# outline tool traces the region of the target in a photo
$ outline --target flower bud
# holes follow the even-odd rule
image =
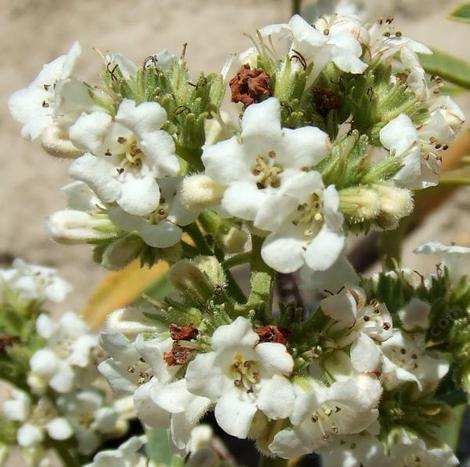
[[[216,258],[212,256],[199,256],[193,259],[193,263],[206,275],[210,282],[214,286],[221,286],[225,284],[225,275],[222,266]]]
[[[48,127],[44,132],[42,136],[41,145],[46,152],[52,156],[62,158],[76,158],[83,152],[75,147],[64,130],[59,127],[54,125],[55,126]]]
[[[394,185],[378,184],[373,186],[379,197],[380,201],[380,216],[379,225],[384,228],[396,228],[400,219],[407,216],[412,212],[414,204],[412,194],[410,190],[393,186]]]
[[[137,236],[133,234],[130,234],[112,241],[104,250],[101,257],[101,264],[106,268],[112,270],[118,270],[123,268],[129,264],[133,260],[139,257],[142,250],[143,244],[142,240]]]
[[[169,275],[170,280],[173,286],[188,297],[197,304],[203,304],[213,295],[213,287],[207,276],[193,263],[189,261],[183,260],[172,266]]]
[[[343,213],[352,220],[352,222],[357,223],[373,219],[380,213],[380,200],[378,195],[375,190],[360,186],[343,189],[339,192],[340,196],[340,206]]]
[[[248,234],[244,231],[238,228],[234,227],[230,227],[227,233],[222,236],[222,241],[226,252],[232,254],[242,252],[248,239]]]
[[[181,189],[182,199],[183,204],[190,209],[198,210],[210,207],[216,205],[221,201],[224,189],[223,187],[208,176],[203,174],[197,174],[184,178]]]
[[[111,238],[116,234],[116,229],[106,216],[93,216],[84,211],[72,210],[61,210],[51,215],[47,220],[47,227],[53,239],[59,243],[69,244],[84,243],[95,240]]]

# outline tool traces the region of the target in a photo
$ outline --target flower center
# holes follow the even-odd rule
[[[326,441],[331,434],[338,434],[338,430],[337,426],[335,422],[335,415],[341,411],[341,407],[333,404],[323,404],[322,406],[312,413],[311,421],[318,426],[321,436],[322,440]]]
[[[60,337],[55,343],[53,348],[56,355],[62,359],[65,359],[69,357],[72,351],[72,348],[73,340],[69,338],[64,337]]]
[[[148,364],[141,357],[139,360],[132,364],[128,366],[127,371],[129,374],[136,378],[136,382],[138,385],[142,385],[150,380],[151,376],[152,376]]]
[[[252,173],[256,178],[256,184],[259,189],[264,189],[268,187],[279,188],[281,181],[280,176],[284,169],[276,163],[276,155],[275,151],[271,151],[266,155],[256,155],[256,162],[252,169]]]
[[[231,377],[233,377],[234,381],[234,385],[239,388],[244,390],[249,393],[252,393],[255,385],[259,382],[260,378],[257,362],[252,360],[245,360],[241,354],[236,354],[233,362],[229,369]]]
[[[304,227],[304,235],[307,237],[314,237],[319,231],[324,222],[323,207],[323,203],[320,197],[317,193],[312,193],[306,202],[298,205],[296,215],[292,221],[292,225]]]
[[[90,428],[92,424],[94,421],[94,415],[92,411],[88,410],[80,414],[77,421],[80,426],[86,428],[86,429]]]
[[[158,224],[164,220],[168,217],[170,211],[170,207],[165,198],[161,196],[159,205],[157,209],[150,214],[147,218],[148,221],[152,224]]]
[[[38,426],[45,426],[52,418],[56,416],[56,412],[54,408],[50,402],[44,399],[41,399],[34,408],[30,416],[28,421],[32,424]]]

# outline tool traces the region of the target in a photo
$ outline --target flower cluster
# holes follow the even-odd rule
[[[3,403],[3,415],[10,424],[18,445],[23,448],[32,462],[41,458],[45,449],[50,446],[49,440],[76,445],[79,452],[84,455],[92,453],[106,439],[118,436],[125,432],[127,424],[123,402],[118,400],[111,402],[96,368],[96,362],[99,355],[96,336],[79,316],[72,312],[65,313],[56,322],[44,308],[47,300],[61,302],[70,290],[69,284],[59,277],[53,269],[28,264],[16,259],[12,268],[1,270],[2,296],[0,322],[0,376],[13,386],[10,398]]]
[[[395,229],[413,210],[413,191],[437,184],[442,157],[465,118],[450,97],[440,95],[441,79],[427,76],[418,56],[432,51],[394,29],[391,17],[366,26],[357,17],[334,14],[309,23],[299,16],[258,30],[252,47],[228,60],[221,72],[190,77],[184,58],[162,51],[138,65],[118,54],[103,55],[105,67],[100,84],[92,86],[74,77],[74,65],[81,50],[78,45],[46,66],[29,87],[14,94],[9,102],[12,116],[23,124],[22,136],[38,140],[50,155],[72,159],[68,172],[74,181],[63,188],[68,207],[51,215],[46,223],[53,238],[62,243],[92,243],[94,259],[109,269],[122,269],[135,259],[150,267],[160,260],[170,263],[167,294],[144,295],[129,307],[115,311],[108,317],[98,340],[107,357],[97,359],[97,338],[75,314],[67,313],[55,322],[41,311],[34,315],[36,331],[29,335],[27,370],[17,377],[19,392],[6,404],[8,417],[21,423],[17,436],[19,445],[39,443],[47,436],[57,441],[73,437],[79,452],[88,455],[123,425],[116,403],[104,406],[94,366],[109,383],[116,397],[130,402],[148,437],[136,433],[117,449],[98,452],[91,465],[220,465],[234,462],[205,438],[204,450],[194,446],[201,419],[212,410],[218,425],[230,436],[253,440],[263,456],[291,459],[313,452],[321,453],[327,466],[458,465],[455,455],[435,429],[452,419],[451,407],[466,400],[470,385],[468,249],[431,243],[419,247],[417,253],[445,253],[443,264],[428,278],[400,268],[367,278],[356,273],[344,254],[348,233]],[[6,284],[22,293],[59,298],[64,286],[48,273],[46,282],[5,273]],[[274,301],[275,285],[299,270],[304,287],[317,293],[315,301],[306,307],[298,293],[292,303]],[[165,459],[151,453],[154,433],[163,433],[176,454]],[[245,263],[251,268],[248,294],[236,281],[230,269]],[[25,338],[13,336],[12,350]],[[230,89],[231,103],[223,96]]]

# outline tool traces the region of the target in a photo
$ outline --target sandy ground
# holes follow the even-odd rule
[[[0,139],[2,143],[0,197],[0,209],[3,217],[0,229],[0,264],[7,264],[12,257],[19,256],[27,260],[57,267],[76,287],[68,305],[79,310],[86,298],[105,272],[92,263],[88,246],[67,247],[55,244],[48,237],[43,223],[47,215],[63,206],[64,201],[58,189],[68,182],[67,163],[48,157],[42,153],[41,148],[21,140],[18,125],[9,118],[7,107],[8,96],[15,90],[28,84],[36,75],[42,65],[66,51],[74,40],[79,40],[84,48],[80,74],[91,82],[102,64],[92,48],[108,51],[118,51],[137,61],[165,47],[179,53],[184,42],[189,42],[187,57],[191,68],[195,71],[220,69],[228,53],[243,50],[249,42],[242,34],[269,23],[286,21],[290,10],[290,2],[286,0],[131,0],[0,0],[0,61],[2,68],[0,75]],[[449,51],[470,60],[468,26],[447,21],[444,16],[460,1],[428,0],[386,0],[381,2],[368,0],[369,8],[373,15],[395,13],[404,33],[433,46]],[[470,190],[463,190],[437,212],[409,238],[405,248],[409,252],[422,241],[436,238],[470,244]],[[464,97],[458,100],[469,114],[470,98]],[[422,260],[410,257],[411,266],[416,267],[423,265]],[[425,266],[431,269],[433,261],[429,260]],[[16,460],[9,465],[20,465]]]

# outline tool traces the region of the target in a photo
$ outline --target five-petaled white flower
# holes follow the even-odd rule
[[[218,423],[228,434],[244,439],[248,434],[254,417],[259,409],[270,419],[287,418],[291,412],[294,396],[293,388],[287,377],[292,373],[294,363],[285,346],[279,343],[259,342],[259,336],[254,332],[250,321],[243,317],[239,317],[230,324],[218,327],[211,338],[212,352],[198,354],[189,364],[186,373],[187,387],[190,392],[209,398],[215,405],[215,416]]]
[[[282,430],[275,435],[273,441],[269,447],[274,454],[284,458],[290,458],[309,453],[325,444],[340,435],[360,433],[374,423],[378,416],[377,406],[382,392],[381,386],[377,378],[361,375],[354,379],[333,383],[330,387],[322,386],[313,380],[300,380],[294,383],[296,398],[290,418],[291,426]]]
[[[299,15],[295,15],[290,19],[289,24],[293,37],[292,50],[301,54],[305,60],[314,62],[314,77],[316,77],[331,60],[340,70],[355,74],[362,74],[369,65],[361,60],[362,48],[360,40],[365,32],[358,21],[353,17],[337,16],[323,17],[316,21],[314,25],[310,24]]]
[[[133,100],[125,99],[120,104],[115,118],[105,112],[95,112],[81,115],[70,129],[70,138],[75,145],[87,152],[82,156],[74,161],[70,167],[70,173],[73,178],[86,182],[103,202],[111,203],[115,202],[127,212],[138,216],[151,214],[160,204],[160,193],[157,178],[176,175],[180,168],[175,152],[175,147],[172,137],[160,128],[168,117],[165,111],[157,102],[145,102],[138,105]]]
[[[383,354],[382,373],[382,380],[384,387],[390,390],[405,382],[412,382],[416,383],[418,389],[425,392],[432,391],[449,370],[449,362],[437,352],[432,352],[426,349],[425,344],[425,333],[420,332],[410,333],[394,328],[393,335],[389,339],[381,344],[381,349]]]
[[[38,390],[45,390],[48,385],[59,393],[69,392],[77,382],[77,373],[81,368],[86,372],[92,369],[90,365],[93,351],[97,343],[97,336],[93,335],[84,321],[72,312],[67,312],[56,322],[44,313],[38,317],[36,324],[38,334],[46,340],[45,347],[35,352],[31,358],[30,363],[31,371],[28,377],[28,382],[30,386]],[[81,374],[82,379],[86,374]]]
[[[41,136],[46,129],[52,126],[56,115],[57,108],[60,104],[60,94],[64,92],[64,88],[70,80],[76,61],[81,53],[81,48],[78,42],[75,42],[68,53],[57,58],[44,66],[42,70],[33,82],[27,87],[16,92],[10,97],[9,104],[9,110],[14,119],[23,124],[21,133],[23,137],[30,140],[34,140]]]

